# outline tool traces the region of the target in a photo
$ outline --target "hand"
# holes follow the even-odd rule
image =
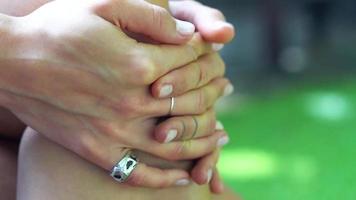
[[[193,23],[196,27],[198,31],[203,37],[206,41],[219,44],[229,43],[234,38],[235,32],[234,27],[232,24],[225,22],[225,17],[222,12],[214,8],[209,7],[202,4],[196,1],[190,0],[184,0],[178,1],[170,0],[169,5],[172,14],[175,18]]]
[[[218,54],[209,54],[200,58],[189,65],[175,70],[162,77],[153,84],[152,93],[156,98],[164,98],[172,96],[177,96],[185,93],[190,90],[198,88],[206,84],[217,77],[223,77],[225,70],[224,63]],[[170,9],[173,15],[179,19],[186,20],[194,24],[198,29],[199,33],[203,36],[205,40],[214,44],[215,50],[219,50],[223,47],[223,43],[228,43],[234,36],[234,27],[225,21],[225,17],[220,11],[203,5],[194,1],[169,1]],[[190,137],[195,128],[194,122],[192,116],[183,116],[169,119],[159,125],[156,129],[155,136],[158,142],[170,142],[170,140],[183,140]],[[212,192],[220,193],[223,192],[223,185],[219,178],[219,175],[215,167],[218,155],[215,150],[215,152],[203,157],[194,168],[192,172],[192,177],[195,182],[199,184],[205,184],[210,182]],[[203,137],[208,137],[215,133],[215,127],[222,127],[220,122],[216,123],[215,115],[212,110],[197,118],[201,118],[195,139],[199,139]],[[232,93],[233,89],[232,85],[228,85],[225,89],[225,95]],[[221,138],[222,142],[227,142],[227,138]],[[178,77],[186,77],[186,79],[181,79]],[[161,6],[166,4],[160,2]],[[215,173],[211,174],[212,170]]]
[[[139,43],[126,36],[122,30],[97,15],[95,4],[84,5],[62,0],[47,4],[25,18],[17,19],[16,47],[11,48],[9,59],[1,60],[6,68],[1,68],[1,103],[11,110],[22,120],[45,136],[90,161],[108,170],[122,157],[127,148],[139,149],[167,159],[193,159],[213,151],[220,137],[227,137],[223,133],[192,143],[193,148],[184,146],[183,141],[162,145],[153,141],[148,133],[156,121],[155,117],[167,114],[170,102],[166,99],[160,100],[153,99],[149,93],[149,87],[157,78],[178,67],[186,65],[198,57],[211,51],[211,47],[205,43],[197,36],[189,44],[180,46],[164,45],[157,46]],[[149,187],[160,187],[172,185],[178,180],[189,176],[186,172],[178,170],[160,170],[146,166],[141,163],[130,177],[129,183]],[[195,108],[177,107],[174,112],[184,114],[200,114],[206,111],[221,94],[228,83],[227,79],[219,78],[209,86],[209,100]],[[202,98],[197,98],[208,91],[194,90],[178,99],[178,105],[190,104]],[[117,21],[121,20],[121,16],[117,16]],[[136,29],[128,26],[131,31]],[[149,173],[153,176],[144,176]]]

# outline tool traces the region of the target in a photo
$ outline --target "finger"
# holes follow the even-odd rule
[[[212,179],[215,168],[216,165],[219,157],[220,150],[218,149],[215,150],[215,151],[208,155],[203,157],[204,158],[199,159],[197,163],[192,170],[191,175],[193,181],[200,185],[205,184],[209,184]]]
[[[221,179],[218,171],[216,167],[213,172],[212,181],[211,179],[210,186],[210,190],[214,193],[219,194],[223,193],[225,189],[224,190],[224,185],[222,180]]]
[[[196,61],[189,64],[181,68],[172,71],[155,81],[151,88],[153,96],[158,98],[162,98],[174,96],[178,96],[185,93],[190,90],[199,88],[214,79],[223,76],[225,72],[225,63],[217,53],[211,53],[203,56]]]
[[[105,2],[99,5],[96,5],[94,9],[95,13],[124,30],[145,35],[150,37],[155,40],[163,43],[182,44],[188,41],[192,36],[195,31],[195,26],[191,23],[174,19],[168,11],[164,8],[145,1],[129,1],[111,0],[110,3]]]
[[[151,188],[164,188],[174,186],[184,186],[190,183],[189,175],[186,171],[182,170],[172,169],[161,169],[148,166],[143,163],[138,163],[137,167],[134,170],[125,183],[134,186],[146,187]]]
[[[231,24],[226,22],[223,14],[219,10],[206,6],[194,1],[170,1],[170,8],[173,15],[175,17],[182,20],[188,21],[194,24],[205,40],[209,42],[220,43],[227,43],[232,40],[235,34],[234,26]]]
[[[157,145],[157,143],[153,143],[150,145],[141,145],[141,147],[150,153],[168,160],[180,160],[195,159],[203,156],[208,154],[212,152],[217,148],[225,145],[229,142],[229,138],[224,131],[218,131],[210,136],[198,139],[186,141],[179,141]]]
[[[175,185],[180,186],[189,184],[189,175],[186,171],[182,170],[174,169],[161,169],[153,167],[148,166],[144,163],[138,162],[136,167],[129,176],[125,182],[125,184],[136,186],[146,187],[153,188],[161,188],[173,186]],[[128,149],[124,148],[117,148],[114,146],[110,148],[94,148],[97,150],[94,150],[92,145],[91,149],[96,152],[90,155],[100,160],[100,162],[95,161],[95,163],[103,163],[102,167],[110,171],[117,163],[120,160],[128,153]],[[97,149],[110,149],[108,150],[103,150],[99,155],[97,152],[101,152]],[[160,176],[164,175],[164,177]]]
[[[201,115],[191,116],[172,117],[161,123],[155,128],[155,136],[156,140],[163,143],[167,143],[173,141],[181,141],[199,138],[205,137],[210,135],[214,133],[216,125],[215,113],[213,109],[209,109],[207,112]]]
[[[148,60],[152,63],[153,73],[156,78],[152,80],[152,84],[159,77],[160,77],[175,69],[179,68],[188,64],[196,60],[201,56],[211,52],[213,52],[212,45],[204,41],[201,36],[197,32],[193,37],[187,44],[183,45],[170,45],[164,44],[158,45],[143,43],[139,43],[135,46],[136,50],[140,49],[142,53],[145,58],[137,58]]]
[[[191,91],[181,96],[174,98],[174,104],[170,110],[172,99],[170,98],[164,99],[150,102],[150,111],[153,116],[161,116],[166,115],[169,113],[174,116],[185,115],[196,115],[201,114],[205,112],[214,105],[219,97],[231,94],[233,91],[233,87],[231,83],[226,78],[222,78],[215,79],[205,86],[196,90]]]

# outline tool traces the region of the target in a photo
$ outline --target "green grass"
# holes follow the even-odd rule
[[[247,200],[347,200],[356,200],[356,81],[334,81],[316,84],[291,86],[286,89],[267,94],[263,94],[245,99],[242,103],[232,105],[229,111],[221,112],[219,118],[224,124],[232,140],[228,146],[224,148],[219,163],[219,167],[224,179],[231,188]]]

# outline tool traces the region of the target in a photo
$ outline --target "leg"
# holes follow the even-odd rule
[[[28,129],[24,135],[21,144],[19,156],[19,171],[17,196],[19,200],[79,200],[84,199],[89,200],[93,199],[117,200],[121,199],[142,200],[170,199],[171,200],[188,200],[192,199],[197,200],[212,200],[213,198],[207,186],[199,186],[192,184],[185,187],[174,187],[166,189],[159,189],[159,190],[121,185],[115,182],[108,176],[108,172],[102,170],[77,156],[58,145],[51,142],[36,133],[32,130]],[[215,200],[229,200],[222,196]]]
[[[191,185],[186,187],[178,187],[166,189],[155,190],[146,188],[132,187],[121,185],[115,182],[108,176],[108,172],[101,169],[84,160],[56,144],[51,142],[28,128],[21,142],[19,157],[18,185],[17,196],[19,200],[79,200],[84,199],[88,200],[95,199],[116,200],[120,199],[143,200],[170,199],[172,200],[179,199],[209,200],[211,195],[208,187],[204,186]]]

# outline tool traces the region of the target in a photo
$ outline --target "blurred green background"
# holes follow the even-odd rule
[[[289,1],[259,1],[223,0],[217,1],[205,0],[204,3],[222,10],[229,21],[235,25],[238,31],[237,38],[221,52],[228,68],[227,75],[233,82],[236,90],[233,96],[221,100],[217,106],[219,116],[231,138],[230,144],[223,149],[218,167],[227,185],[237,192],[246,200],[332,200],[337,199],[356,200],[356,30],[356,1],[313,0]]]

